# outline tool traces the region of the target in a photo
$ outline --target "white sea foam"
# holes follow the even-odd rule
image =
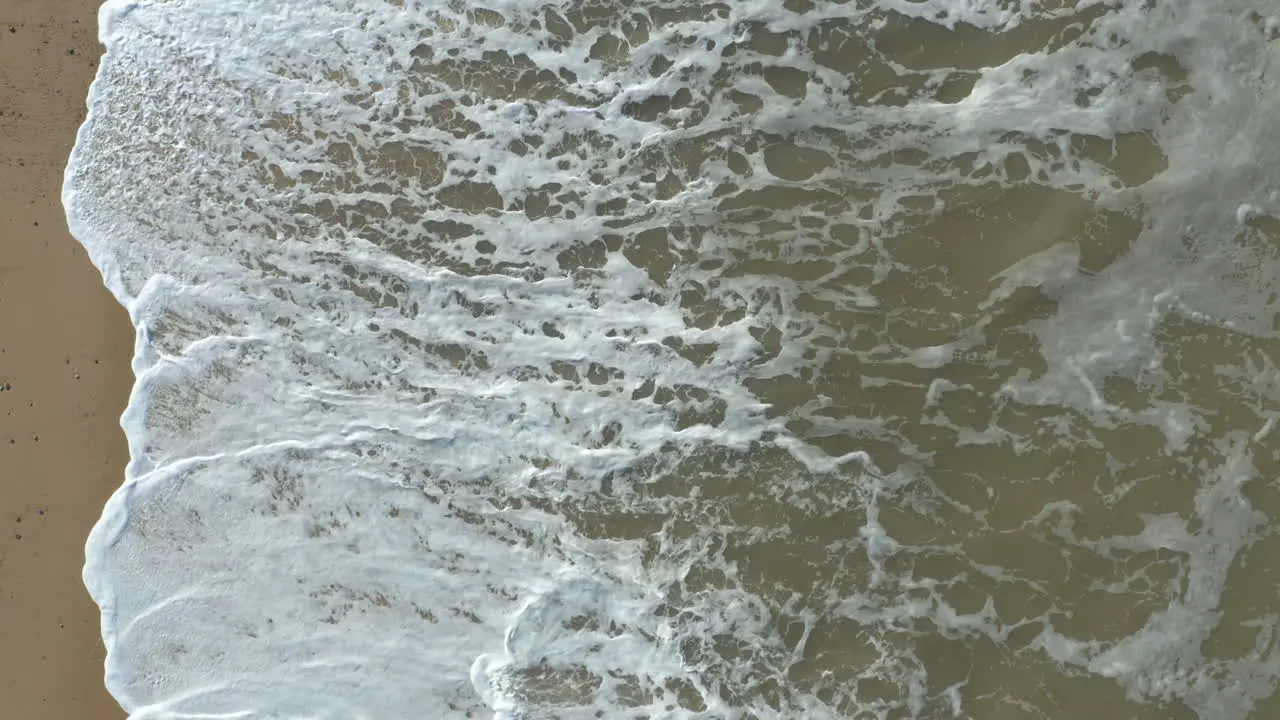
[[[1266,222],[1279,216],[1275,20],[1256,2],[982,2],[486,3],[349,0],[109,0],[99,13],[104,57],[63,191],[70,225],[137,326],[136,385],[123,421],[133,460],[88,543],[85,582],[102,609],[109,689],[135,718],[715,718],[972,717],[971,677],[942,681],[924,647],[932,638],[977,643],[1114,680],[1138,703],[1182,703],[1201,719],[1242,720],[1275,688],[1280,663],[1269,634],[1239,657],[1205,657],[1232,561],[1262,534],[1268,518],[1243,495],[1273,417],[1255,358],[1220,371],[1259,396],[1249,432],[1219,434],[1191,391],[1157,394],[1191,377],[1170,364],[1163,329],[1176,319],[1258,341],[1275,337],[1278,265]],[[1101,641],[1056,628],[1054,608],[1018,619],[990,600],[964,609],[947,593],[982,581],[1049,593],[1022,572],[966,556],[963,539],[913,542],[890,529],[905,512],[948,532],[996,532],[992,516],[946,496],[943,459],[904,423],[954,433],[954,446],[1007,446],[1020,458],[1055,447],[1095,449],[1113,428],[1151,427],[1165,436],[1164,454],[1196,480],[1192,519],[1150,515],[1137,535],[1076,534],[1082,507],[1066,499],[1033,509],[1022,526],[1061,550],[1117,564],[1154,549],[1179,554],[1177,581],[1138,594],[1163,599],[1136,633]],[[1018,257],[975,280],[918,256],[916,229],[936,221],[958,254],[998,258],[995,235],[945,224],[956,193],[1018,187],[1025,179],[1050,193],[1039,222],[1017,226]],[[1078,200],[1141,222],[1135,240],[1095,268],[1068,228]],[[979,29],[1006,39],[1028,27],[1054,29],[1044,47],[968,59],[975,45],[923,68],[911,47]],[[1037,341],[1039,372],[996,361],[999,328],[1027,288],[1052,301],[1053,313],[1015,324]],[[1149,174],[1136,180],[1079,143],[1155,150]],[[920,394],[919,417],[887,416],[870,398],[882,387]],[[944,409],[952,396],[995,408],[987,427],[969,426]],[[1108,396],[1113,377],[1150,389],[1138,408]],[[964,569],[950,577],[928,575],[914,564],[942,557]],[[843,531],[800,533],[798,518],[828,518]],[[1032,432],[1014,427],[1040,407],[1056,410]],[[1011,645],[1014,632],[1039,627],[1033,642]],[[830,370],[844,361],[864,369],[857,378]],[[1114,587],[1137,588],[1146,568]]]

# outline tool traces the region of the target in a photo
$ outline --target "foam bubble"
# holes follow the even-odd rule
[[[1044,701],[1033,688],[1099,677],[1127,692],[1134,714],[1178,702],[1201,718],[1244,719],[1269,695],[1280,669],[1266,640],[1219,658],[1200,649],[1221,632],[1229,567],[1263,535],[1266,516],[1246,494],[1272,422],[1256,351],[1275,336],[1276,264],[1274,20],[1246,2],[1082,3],[844,2],[608,5],[511,2],[107,0],[100,11],[101,64],[64,187],[69,224],[136,325],[135,389],[123,419],[132,462],[88,543],[85,581],[102,610],[109,688],[133,717],[392,717],[429,711],[441,717],[787,718],[993,716]],[[1083,629],[1070,623],[1120,596],[1137,604],[1135,627]],[[1157,477],[1187,506],[1130,512]],[[989,684],[978,660],[1010,673],[1031,664],[1051,680]],[[1147,432],[1161,440],[1148,459],[1125,454]]]

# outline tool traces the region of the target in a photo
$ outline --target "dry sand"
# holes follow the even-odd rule
[[[84,99],[102,50],[95,39],[97,2],[89,0],[0,0],[0,389],[0,558],[0,715],[27,720],[114,720],[124,715],[103,686],[103,655],[98,614],[81,581],[85,539],[108,496],[121,482],[128,452],[118,423],[132,380],[129,367],[133,336],[124,311],[102,286],[101,278],[67,230],[60,200],[62,173],[84,110]]]

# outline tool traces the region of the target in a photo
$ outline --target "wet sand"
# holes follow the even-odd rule
[[[85,96],[102,51],[97,41],[95,0],[17,0],[0,6],[0,231],[0,499],[0,671],[0,692],[6,718],[111,720],[125,715],[104,688],[98,613],[81,582],[85,538],[110,493],[120,484],[128,453],[118,422],[129,392],[132,333],[125,312],[104,289],[99,275],[67,230],[60,200],[62,173],[85,109]]]

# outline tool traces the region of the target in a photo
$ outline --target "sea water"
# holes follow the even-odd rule
[[[135,720],[215,718],[761,718],[1263,718],[1279,713],[1280,543],[1276,421],[1280,416],[1280,13],[1262,0],[757,0],[713,2],[682,0],[107,0],[99,16],[105,55],[66,177],[64,199],[71,227],[136,325],[135,386],[123,420],[132,462],[88,541],[85,582],[102,611],[109,689]]]

